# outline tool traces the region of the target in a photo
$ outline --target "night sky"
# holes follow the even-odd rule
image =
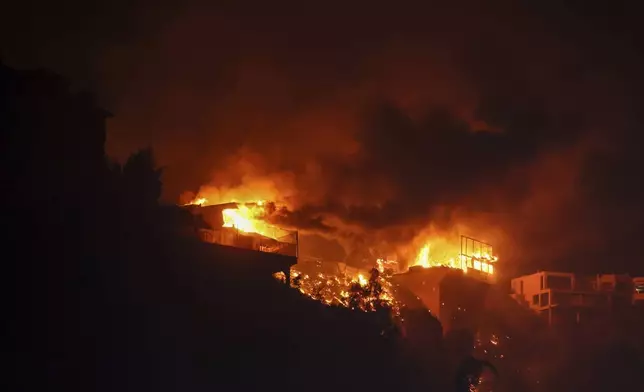
[[[404,242],[428,224],[445,231],[459,224],[498,246],[510,274],[544,268],[644,273],[644,260],[639,244],[644,236],[642,126],[643,56],[644,41],[636,2],[540,1],[481,1],[317,2],[197,2],[116,1],[97,2],[18,2],[0,14],[0,55],[11,67],[48,67],[68,77],[74,87],[91,89],[115,116],[109,123],[108,153],[119,160],[138,148],[152,145],[164,170],[164,199],[175,202],[187,191],[196,192],[201,186],[236,187],[240,182],[270,184],[289,202],[291,224],[333,236]]]

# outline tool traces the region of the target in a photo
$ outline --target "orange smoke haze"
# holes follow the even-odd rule
[[[258,4],[254,14],[242,9],[189,4],[177,12],[141,41],[105,50],[100,61],[116,115],[110,125],[108,145],[112,154],[122,157],[138,146],[151,144],[164,168],[164,199],[169,202],[185,203],[204,197],[210,204],[267,200],[287,208],[269,219],[279,226],[321,236],[308,248],[313,254],[327,251],[329,238],[341,241],[346,255],[376,246],[404,254],[429,229],[440,235],[460,233],[492,243],[509,266],[530,269],[565,260],[572,261],[584,239],[600,239],[605,231],[584,208],[592,197],[585,172],[589,160],[607,144],[606,130],[619,129],[623,84],[589,71],[586,52],[570,44],[563,32],[531,10],[515,4],[489,9],[476,2],[442,6],[417,5],[395,9],[330,3],[309,9]]]

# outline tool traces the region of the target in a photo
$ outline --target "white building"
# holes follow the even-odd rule
[[[628,306],[632,303],[631,297],[633,281],[628,275],[610,275],[580,276],[566,272],[541,271],[534,274],[517,277],[511,281],[511,296],[522,305],[531,309],[547,318],[549,325],[572,325],[582,323],[603,313],[607,313],[617,308]]]

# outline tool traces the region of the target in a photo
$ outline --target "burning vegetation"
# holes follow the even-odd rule
[[[365,311],[376,311],[384,309],[390,309],[393,315],[399,316],[401,304],[395,297],[395,288],[390,279],[392,275],[391,270],[385,269],[383,263],[379,259],[378,268],[374,268],[367,274],[359,272],[353,275],[349,273],[341,273],[305,272],[296,266],[292,267],[290,275],[290,286],[298,290],[303,294],[331,306],[343,306],[351,309]],[[274,277],[284,282],[287,280],[283,272],[277,272]]]

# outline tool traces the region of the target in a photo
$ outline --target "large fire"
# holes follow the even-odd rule
[[[483,244],[477,248],[465,250],[461,245],[460,250],[457,244],[451,243],[443,238],[435,238],[425,241],[418,251],[416,256],[409,266],[420,266],[424,268],[439,267],[446,267],[463,270],[465,272],[472,269],[491,275],[495,273],[494,263],[499,259],[492,254],[492,249],[490,245]]]
[[[391,308],[397,315],[400,307],[394,296],[394,287],[389,279],[400,267],[396,261],[393,269],[390,261],[376,260],[377,267],[370,272],[335,273],[331,274],[318,271],[313,272],[298,269],[299,265],[292,268],[290,276],[291,286],[308,296],[329,305],[342,306],[365,311],[372,311],[382,307]],[[409,267],[418,266],[425,268],[446,267],[463,270],[466,274],[469,270],[476,270],[488,275],[494,275],[495,269],[493,263],[498,260],[492,253],[491,246],[476,241],[478,248],[464,248],[462,237],[460,249],[457,242],[440,236],[432,235],[428,237],[421,236],[422,241],[413,241],[417,246],[414,256],[408,263]],[[266,237],[277,239],[287,236],[289,232],[266,221],[269,203],[260,200],[246,203],[239,203],[233,208],[227,208],[222,211],[223,227],[233,228],[246,233],[256,233]],[[206,206],[211,204],[207,198],[200,196],[188,204],[193,205]],[[276,277],[286,281],[286,277],[281,273],[277,273]]]
[[[382,268],[380,261],[377,268],[372,269],[369,274],[361,273],[349,274],[306,273],[292,266],[290,277],[291,287],[296,288],[302,293],[329,306],[341,306],[364,311],[376,311],[380,309],[390,309],[395,316],[400,315],[400,304],[394,297],[394,287],[390,280],[390,272]],[[277,279],[285,281],[285,276],[281,272],[274,275]]]
[[[238,204],[236,208],[230,208],[222,210],[223,227],[233,228],[245,233],[255,233],[269,238],[276,239],[289,235],[289,232],[269,223],[264,219],[267,214],[267,202],[260,200],[258,201],[250,202],[243,204]],[[205,206],[210,205],[209,200],[203,197],[198,197],[185,205]]]
[[[243,205],[239,205],[235,208],[226,209],[222,211],[222,214],[224,222],[223,227],[235,228],[240,231],[247,233],[256,233],[270,238],[277,239],[285,236],[290,233],[266,222],[263,218],[266,213],[265,204],[262,200],[255,203]]]

